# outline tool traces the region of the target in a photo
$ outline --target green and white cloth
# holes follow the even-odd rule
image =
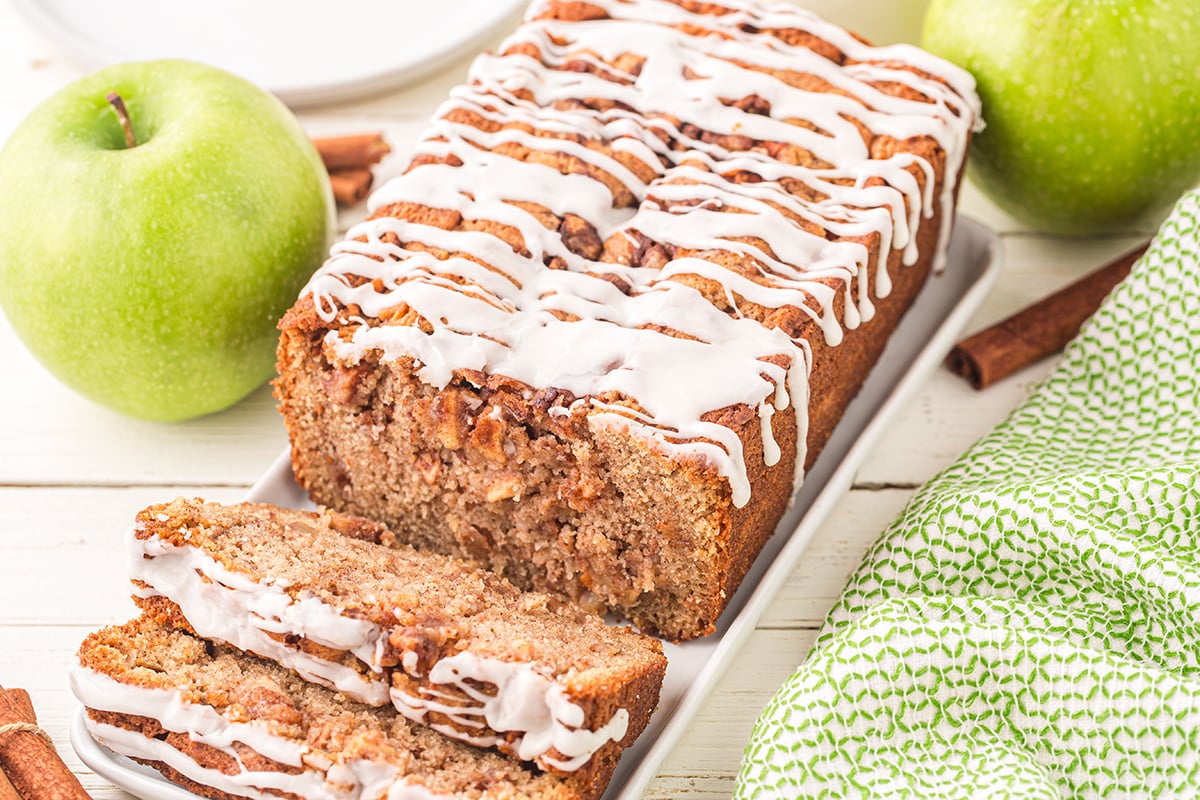
[[[1200,792],[1200,387],[1200,193],[1183,197],[1141,262],[1066,350],[1056,371],[1009,419],[923,488],[870,551],[831,614],[812,654],[771,701],[756,724],[737,783],[735,798],[856,797],[925,798],[1196,798]]]

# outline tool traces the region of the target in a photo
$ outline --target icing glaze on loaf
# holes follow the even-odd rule
[[[772,414],[790,408],[798,423],[795,482],[802,478],[811,363],[807,341],[742,314],[738,305],[795,309],[810,318],[829,345],[874,316],[873,298],[889,294],[888,253],[898,249],[908,265],[917,260],[917,229],[937,211],[950,219],[957,177],[979,109],[968,74],[906,45],[875,49],[804,11],[725,0],[695,12],[667,0],[597,0],[586,7],[595,18],[576,22],[542,17],[554,4],[535,3],[525,24],[493,54],[476,59],[469,80],[442,106],[409,171],[388,183],[371,200],[375,210],[404,203],[500,224],[509,234],[454,229],[383,215],[355,227],[309,284],[319,315],[337,327],[326,335],[325,348],[346,364],[376,350],[386,359],[413,358],[422,381],[441,388],[466,371],[503,375],[533,387],[566,390],[588,409],[592,427],[621,427],[674,457],[704,460],[729,481],[735,507],[750,500],[748,469],[737,434],[705,415],[738,404],[758,409],[767,467],[782,458],[770,424]],[[605,246],[575,247],[567,234],[546,227],[531,205],[586,222]],[[944,157],[939,193],[932,163],[910,150],[887,155],[872,148],[878,138],[929,140]],[[657,264],[631,264],[617,256],[621,240],[652,243],[666,254]],[[775,29],[809,32],[834,51],[834,57],[773,35]],[[729,308],[720,308],[693,285],[696,277],[716,283]],[[909,86],[928,102],[884,93],[879,84]],[[753,269],[733,269],[713,252],[732,254]],[[548,157],[567,157],[579,168],[560,171]],[[416,314],[418,322],[394,323],[398,308]],[[497,152],[516,147],[531,152],[523,161]],[[945,223],[936,268],[950,227]]]

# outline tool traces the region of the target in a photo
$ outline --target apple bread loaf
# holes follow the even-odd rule
[[[303,676],[373,706],[392,704],[406,717],[469,744],[495,748],[553,773],[587,775],[606,785],[618,753],[642,732],[657,704],[666,665],[661,642],[628,628],[607,626],[601,619],[544,594],[524,594],[500,577],[442,555],[418,552],[397,543],[381,524],[335,512],[300,511],[253,503],[226,505],[182,498],[142,510],[130,534],[131,568],[136,600],[146,615],[279,663]]]
[[[495,54],[482,55],[439,112],[406,171],[374,194],[372,218],[352,229],[282,321],[276,392],[291,440],[294,474],[317,503],[381,520],[411,545],[460,556],[499,572],[521,587],[555,592],[588,609],[617,612],[655,635],[681,640],[708,634],[923,282],[943,265],[960,171],[979,110],[969,74],[910,46],[874,47],[804,11],[733,0],[540,0]]]
[[[367,706],[305,680],[274,664],[143,617],[90,634],[81,645],[71,676],[72,690],[87,709],[86,726],[94,738],[113,751],[148,765],[195,794],[219,800],[250,797],[260,800],[430,800],[465,797],[474,800],[593,800],[602,796],[605,786],[586,774],[564,777],[446,738],[389,710]]]

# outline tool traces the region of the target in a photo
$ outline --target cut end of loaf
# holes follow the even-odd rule
[[[717,584],[732,592],[730,564],[752,546],[732,536],[728,486],[710,466],[668,458],[616,429],[589,426],[585,410],[564,411],[553,393],[534,393],[509,381],[491,379],[478,386],[462,380],[440,390],[422,383],[406,365],[365,361],[353,366],[337,364],[324,355],[320,341],[298,328],[286,328],[280,348],[281,374],[275,385],[292,441],[295,476],[317,502],[381,520],[409,545],[462,557],[501,574],[523,589],[551,591],[595,612],[611,611],[633,621],[643,631],[674,640],[696,638],[712,631],[724,603],[711,590]],[[790,466],[777,468],[775,510],[780,511],[790,491]],[[794,431],[780,414],[778,438],[794,451]],[[752,439],[759,421],[746,412],[741,423]]]

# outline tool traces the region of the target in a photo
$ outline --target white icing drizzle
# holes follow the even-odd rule
[[[571,701],[563,686],[550,677],[540,674],[533,664],[484,658],[469,651],[437,661],[429,676],[436,685],[453,686],[475,701],[476,705],[461,706],[461,697],[440,692],[435,688],[420,686],[418,696],[393,687],[391,693],[395,707],[406,716],[445,734],[481,747],[492,747],[505,742],[505,738],[481,731],[485,725],[493,731],[522,731],[508,746],[521,759],[567,771],[574,771],[584,764],[607,742],[621,740],[627,731],[629,714],[620,708],[606,724],[594,731],[584,728],[585,718],[583,710]],[[430,711],[446,714],[456,725],[426,722]],[[482,691],[475,685],[480,682],[494,686],[494,693]],[[462,727],[479,730],[479,735],[464,734]],[[566,758],[549,756],[553,749]]]
[[[436,800],[442,797],[424,786],[406,779],[395,765],[360,758],[336,763],[323,754],[312,752],[306,744],[272,733],[267,723],[256,721],[242,723],[227,720],[211,707],[186,701],[178,691],[134,686],[76,664],[69,673],[74,694],[87,708],[153,718],[169,731],[187,734],[191,739],[217,749],[232,758],[240,769],[232,774],[203,766],[170,744],[124,728],[86,718],[87,729],[101,744],[122,755],[165,763],[188,778],[231,794],[265,800],[277,800],[281,791],[311,800]],[[234,744],[239,742],[266,757],[303,770],[296,773],[248,769]]]
[[[673,457],[704,460],[729,480],[734,506],[750,501],[748,471],[737,435],[704,415],[735,404],[758,409],[768,467],[783,459],[770,424],[774,413],[792,406],[798,425],[795,485],[802,479],[810,365],[808,343],[740,315],[738,303],[795,308],[816,323],[829,345],[874,316],[873,298],[889,294],[888,255],[898,248],[906,265],[916,262],[918,227],[941,208],[943,222],[935,269],[940,269],[968,135],[980,118],[973,80],[966,72],[909,46],[873,48],[803,10],[724,0],[728,15],[700,15],[666,0],[592,0],[610,19],[580,22],[535,19],[546,3],[534,2],[527,21],[493,55],[483,54],[440,111],[418,153],[447,161],[421,164],[389,182],[372,197],[372,208],[403,202],[457,212],[467,221],[495,221],[519,233],[521,249],[483,231],[455,231],[384,217],[355,226],[309,283],[319,315],[348,327],[327,333],[325,346],[334,358],[353,364],[373,350],[387,360],[414,358],[421,380],[442,388],[464,369],[504,375],[534,387],[564,389],[583,399],[592,427],[620,427]],[[560,217],[573,213],[591,223],[601,239],[636,232],[663,246],[728,253],[758,269],[753,280],[705,256],[681,255],[657,269],[596,262],[577,255],[517,202],[538,204]],[[933,166],[911,152],[873,159],[857,123],[879,136],[932,138],[947,157],[939,197],[935,197]],[[837,47],[851,63],[843,65],[761,31],[771,28],[805,30]],[[820,162],[807,166],[784,163],[749,142],[798,145]],[[694,275],[719,284],[733,311],[726,314],[681,280]],[[432,328],[379,324],[381,315],[405,303]],[[766,72],[773,69],[810,75],[834,91],[808,92]],[[546,136],[513,127],[482,130],[451,118],[466,112],[495,124],[520,123]],[[567,175],[537,159],[558,154],[581,162],[586,170]],[[874,85],[889,82],[912,87],[929,102],[890,96]],[[752,96],[765,100],[764,113],[750,113],[728,103]],[[613,64],[629,53],[642,57],[634,75]],[[514,145],[533,153],[526,162],[493,151]],[[575,102],[579,97],[612,101],[602,112]],[[598,401],[605,392],[617,392],[637,407]],[[460,254],[443,260],[406,242]],[[734,183],[739,172],[757,175],[758,182]],[[845,296],[841,318],[833,310],[839,291]],[[788,121],[813,118],[818,131]],[[624,292],[603,277],[607,274],[628,284]],[[361,311],[353,320],[341,310],[352,304]],[[740,136],[733,151],[719,141]],[[722,35],[689,32],[691,25]],[[874,258],[863,242],[876,241]]]
[[[347,616],[343,610],[311,595],[297,601],[277,585],[245,573],[231,571],[198,546],[177,546],[156,536],[138,537],[136,527],[128,533],[130,577],[147,585],[136,589],[140,597],[162,596],[174,601],[199,636],[226,642],[243,650],[270,659],[310,680],[341,691],[358,701],[379,706],[391,702],[409,718],[423,723],[426,710],[443,710],[468,729],[481,729],[485,721],[492,731],[520,733],[510,749],[521,758],[567,771],[579,769],[604,743],[625,737],[629,713],[621,708],[598,730],[586,729],[584,711],[571,700],[564,686],[529,662],[507,662],[479,656],[468,651],[437,661],[425,678],[430,684],[418,699],[389,688],[390,677],[380,663],[389,631],[368,620]],[[292,633],[354,656],[379,677],[369,680],[356,670],[288,646],[267,634]],[[465,731],[448,725],[432,725],[443,734],[479,746],[506,744],[506,737]],[[420,679],[418,654],[405,650],[399,664],[410,675]],[[494,691],[486,693],[464,679],[492,684]],[[449,706],[433,698],[452,699],[457,705]],[[457,690],[462,695],[450,695],[438,688]],[[548,756],[553,748],[566,758]],[[464,698],[476,704],[463,707]]]
[[[365,620],[349,618],[311,594],[296,600],[279,586],[227,568],[198,547],[178,547],[155,536],[141,538],[132,530],[128,535],[130,577],[151,587],[134,589],[141,597],[164,596],[176,603],[189,623],[201,637],[221,640],[238,648],[272,660],[314,682],[338,690],[365,703],[382,706],[388,702],[388,682],[382,674],[370,680],[356,670],[290,647],[268,634],[297,634],[327,647],[348,652],[379,674],[378,655],[384,636],[379,627]]]

